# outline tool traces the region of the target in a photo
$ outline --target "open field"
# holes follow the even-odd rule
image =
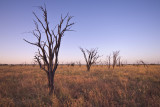
[[[103,107],[126,106],[130,107],[135,106],[156,107],[160,106],[160,66],[156,65],[150,65],[147,69],[142,66],[138,67],[129,65],[122,67],[117,67],[113,70],[112,68],[108,70],[106,66],[95,66],[91,67],[91,71],[89,72],[86,71],[86,66],[69,66],[64,65],[64,66],[60,65],[57,70],[55,77],[55,89],[56,95],[50,96],[48,94],[47,82],[47,78],[45,72],[40,70],[38,66],[32,67],[34,66],[0,66],[0,106],[43,106],[52,106],[56,107],[60,106],[83,107]]]

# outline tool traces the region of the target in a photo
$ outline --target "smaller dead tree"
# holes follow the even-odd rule
[[[138,61],[136,62],[137,68],[139,66],[140,62]]]
[[[137,68],[139,65],[143,65],[144,67],[148,67],[146,63],[142,60],[138,60],[136,66],[137,64]]]
[[[113,69],[114,69],[117,63],[119,53],[121,52],[119,51],[113,51]]]
[[[77,64],[78,65],[81,67],[81,62],[79,61],[76,62]]]
[[[148,67],[146,63],[142,60],[138,61],[143,64],[144,67]]]
[[[86,51],[82,48],[79,49],[82,51],[82,52],[84,56],[86,62],[87,70],[88,71],[90,71],[90,67],[94,64],[95,64],[97,60],[100,56],[98,55],[98,51],[97,50],[99,49],[89,49],[91,50],[86,49]],[[88,58],[86,54],[86,52],[88,54]]]
[[[111,55],[110,55],[108,56],[107,57],[107,61],[108,69],[110,69],[111,63]]]
[[[120,68],[121,64],[121,57],[119,56],[117,60],[118,60],[118,65]]]

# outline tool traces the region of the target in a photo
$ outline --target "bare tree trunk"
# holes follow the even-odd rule
[[[121,57],[119,57],[119,68],[121,65]]]
[[[49,95],[52,95],[54,90],[54,76],[53,72],[51,72],[50,79],[50,88]]]
[[[120,51],[113,51],[113,69],[114,69],[117,63],[118,57]]]
[[[50,75],[48,71],[47,73],[48,82],[48,86],[49,88],[51,83],[50,80]]]
[[[109,57],[109,62],[108,69],[110,69],[110,59]]]
[[[87,65],[87,71],[90,71],[90,67],[91,66]]]
[[[113,70],[115,66],[113,63]]]
[[[54,77],[55,73],[54,72],[50,72],[48,78],[49,91],[49,95],[52,95],[54,91]]]

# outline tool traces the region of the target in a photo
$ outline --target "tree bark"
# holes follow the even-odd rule
[[[53,71],[54,72],[50,72],[48,78],[49,82],[48,80],[49,84],[48,82],[49,86],[49,95],[52,95],[54,91],[54,76],[55,72]]]
[[[87,65],[87,71],[90,71],[90,67],[91,66]]]
[[[110,69],[110,58],[109,61],[108,69]]]
[[[48,82],[48,86],[49,88],[51,83],[50,82],[50,76],[48,71],[47,74]]]

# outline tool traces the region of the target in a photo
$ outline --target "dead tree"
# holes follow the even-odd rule
[[[38,21],[34,21],[35,26],[35,30],[32,31],[33,37],[34,35],[37,39],[37,42],[33,43],[34,42],[30,42],[24,39],[27,43],[34,45],[38,47],[38,51],[35,56],[35,58],[39,65],[41,69],[45,71],[47,75],[48,80],[49,92],[49,93],[51,96],[54,90],[54,80],[55,72],[58,66],[58,57],[61,41],[62,37],[63,37],[65,32],[68,31],[72,31],[71,28],[72,25],[74,25],[74,23],[70,23],[70,21],[73,17],[68,14],[64,17],[63,18],[61,14],[61,18],[59,24],[52,29],[52,30],[50,29],[48,20],[46,6],[42,7],[41,5],[39,8],[43,13],[43,21],[41,21],[39,17],[33,12],[33,14],[37,20]],[[39,23],[43,30],[41,32],[39,25]],[[42,40],[42,38],[46,38],[46,40]],[[57,29],[56,31],[54,30]],[[45,37],[42,37],[43,36]]]
[[[136,62],[137,68],[139,66],[140,62],[138,61]]]
[[[143,64],[144,67],[148,67],[146,63],[145,65],[145,62],[142,60],[138,61]]]
[[[107,61],[108,69],[110,69],[111,63],[111,55],[110,55],[108,56],[107,57]]]
[[[90,71],[90,67],[94,64],[95,64],[97,60],[100,56],[99,57],[97,49],[89,49],[91,50],[86,49],[86,51],[82,48],[79,49],[82,51],[82,52],[84,56],[86,63],[87,71]],[[88,54],[88,58],[86,54],[86,52]]]
[[[117,60],[118,60],[118,65],[120,68],[121,64],[121,57],[119,56]]]
[[[115,67],[117,63],[118,57],[120,51],[113,51],[113,70],[114,68]]]
[[[78,65],[81,67],[81,62],[79,61],[76,62],[77,64]]]

